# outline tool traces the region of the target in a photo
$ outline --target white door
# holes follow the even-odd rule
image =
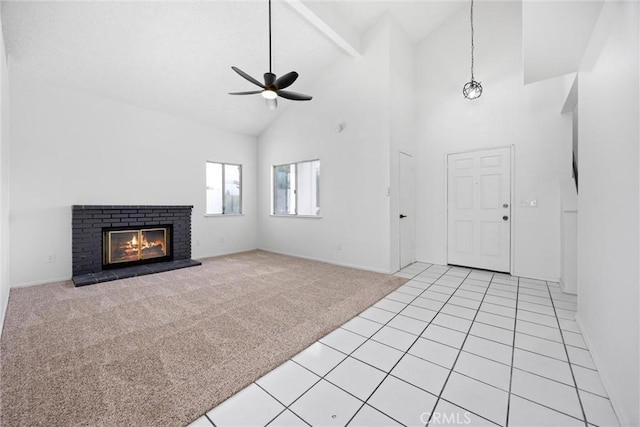
[[[399,204],[400,210],[399,226],[400,232],[400,269],[415,262],[415,194],[413,157],[407,154],[400,152],[399,158],[400,168],[400,180],[399,178],[400,190]]]
[[[504,272],[510,272],[511,206],[511,152],[509,147],[489,150],[448,155],[448,263],[452,264]]]

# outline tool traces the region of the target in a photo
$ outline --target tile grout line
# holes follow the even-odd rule
[[[505,427],[509,427],[510,411],[510,407],[512,391],[513,377],[514,363],[516,344],[515,346],[516,334],[517,323],[518,317],[518,300],[520,288],[520,280],[518,277],[518,281],[516,291],[516,304],[514,318],[514,325],[513,334],[512,351],[511,360],[510,375],[507,405],[506,421]]]
[[[457,362],[471,330],[482,305],[489,289],[491,285],[491,279],[480,302],[480,304],[473,319],[472,319],[464,339],[457,354],[453,364],[451,367],[439,393],[435,404],[434,409],[438,407],[437,406],[442,397],[442,395],[451,375],[454,371]],[[431,413],[428,419],[425,427],[428,427],[433,417],[433,413]],[[494,273],[492,273],[492,279]]]
[[[389,326],[389,322],[390,322],[399,315],[400,315],[400,312],[398,312],[393,314],[395,315],[386,322],[387,323],[382,324],[376,321],[370,319],[366,319],[382,325],[376,332],[383,328],[381,327],[387,326],[391,327],[391,328],[399,330],[403,332],[408,332],[398,328],[394,328],[393,326]],[[435,318],[441,311],[447,304],[455,305],[457,305],[449,302],[451,298],[455,295],[455,291],[457,291],[464,282],[466,279],[465,277],[462,282],[455,289],[455,290],[443,304],[440,310],[437,311]],[[389,376],[391,376],[403,382],[413,386],[428,393],[433,395],[434,394],[420,387],[418,387],[400,378],[394,376],[389,372],[396,366],[394,365],[381,382]],[[430,288],[431,285],[435,284],[435,282],[429,284],[430,286],[424,289],[420,294],[416,295],[406,294],[415,297],[409,303],[405,303],[400,301],[396,301],[402,303],[408,306]],[[365,337],[352,331],[348,331],[354,333],[363,337],[364,338],[366,338],[365,342],[371,340],[391,348],[398,350],[398,349],[389,345],[388,344],[377,341],[372,338],[375,333],[370,337]],[[359,400],[361,400],[356,396],[352,394],[348,391],[326,379],[327,378],[321,377],[323,378],[328,382]],[[379,409],[374,407],[371,408],[394,420],[394,421],[398,421],[397,420]],[[367,398],[354,415],[349,421],[350,422],[367,403],[365,402],[369,399]],[[361,361],[358,359],[356,359],[363,363],[376,369],[381,370],[379,371],[384,372],[383,370],[379,368],[369,364],[369,363]],[[487,292],[490,290],[490,286],[495,282],[491,281],[488,285],[486,291],[485,291],[487,295],[492,295]],[[476,379],[472,377],[468,377],[492,387],[496,387],[491,384],[486,383],[482,381]],[[511,375],[513,371],[513,354],[515,346],[512,346],[512,356]],[[484,301],[483,302],[484,298],[480,302],[479,306],[476,310],[476,314],[481,311],[480,307]],[[514,317],[514,325],[517,320],[517,297],[516,299],[516,314]],[[482,418],[485,419],[482,415],[477,414],[473,411],[469,411],[469,412]],[[411,345],[407,351],[405,351],[402,357],[407,354],[411,346],[417,342],[417,338],[413,344]],[[510,377],[509,394],[509,398],[510,400],[511,388],[511,379]],[[436,281],[440,279],[441,277],[445,276],[447,272],[446,271],[441,274],[441,275]],[[424,332],[431,323],[431,320],[423,330],[422,333],[424,333]],[[543,378],[547,378],[545,377],[532,372],[530,372],[532,374]],[[534,323],[541,326],[545,326],[549,327],[549,326],[541,324],[539,324],[535,322],[527,322],[530,323]],[[454,315],[450,315],[452,316],[467,320],[470,320],[465,318]],[[485,357],[481,355],[477,355],[477,356],[485,358],[489,360],[493,360],[493,359]],[[523,398],[526,400],[528,400],[537,404],[539,405],[541,404],[537,402],[529,400],[531,399]],[[489,323],[489,326],[494,326],[503,329],[507,330],[509,329],[498,327],[500,326],[490,325]],[[374,394],[377,389],[379,386],[370,394],[369,398],[370,396]],[[546,407],[551,410],[558,411],[556,410],[548,407],[544,405],[540,405]],[[380,308],[381,310],[388,311],[391,313],[394,313],[390,311],[382,308]],[[355,352],[355,349],[350,353],[346,355],[349,356],[354,352]],[[343,362],[346,358],[337,365],[332,370],[334,369]],[[441,326],[443,328],[450,329],[452,329],[445,326]],[[434,362],[429,361],[430,360],[422,359],[427,361],[427,362],[434,363]],[[444,398],[440,398],[443,400],[448,402],[448,400]],[[537,338],[541,338],[543,337],[538,337],[534,335],[530,335]],[[540,354],[542,356],[549,357],[551,357],[543,354]],[[515,328],[514,330],[514,343],[515,341]],[[507,406],[507,412],[509,409],[509,402]],[[556,342],[558,341],[549,340],[548,341]],[[332,348],[334,348],[327,344],[324,344]],[[463,351],[460,347],[459,352]],[[487,338],[479,337],[478,338],[486,339]],[[540,353],[532,352],[531,353],[538,354]],[[469,332],[466,336],[471,335]],[[422,335],[419,335],[418,338],[419,339]],[[529,352],[529,350],[522,350],[525,351]],[[414,336],[416,334],[410,333]],[[475,321],[472,321],[472,326],[474,322]],[[454,370],[453,369],[452,367],[450,371]],[[529,371],[524,370],[525,372],[529,372]],[[343,354],[347,354],[345,353],[341,351]],[[503,365],[507,366],[507,365],[503,363]],[[507,419],[508,417],[508,411],[507,413]],[[566,414],[564,415],[571,416],[567,414]],[[548,315],[547,315],[549,317],[553,317]],[[360,347],[359,345],[356,349]],[[399,361],[395,364],[397,365]],[[325,376],[329,374],[328,372]],[[501,316],[504,317],[508,317],[506,316]],[[463,308],[467,308],[469,307],[465,307]],[[523,311],[527,311],[529,310],[525,310]],[[420,320],[422,319],[418,319],[416,320]],[[365,343],[363,341],[363,343],[361,345]],[[339,351],[341,350],[335,349]],[[313,384],[317,384],[317,382]],[[464,341],[463,344],[461,345],[464,345]],[[421,359],[423,358],[418,357]],[[304,368],[307,369],[308,371],[308,368]],[[433,291],[436,292],[438,291]],[[460,297],[463,298],[465,297]],[[473,300],[476,301],[478,300]],[[500,316],[502,315],[497,315]],[[557,322],[557,317],[556,320]],[[483,322],[478,322],[481,323]],[[528,335],[530,334],[525,334]],[[465,340],[466,342],[466,337]],[[488,340],[491,341],[493,340]],[[560,359],[555,359],[558,360]],[[460,374],[463,375],[465,374]],[[560,383],[563,384],[565,383]],[[437,401],[436,404],[437,406]],[[576,417],[571,417],[574,418]],[[489,421],[491,420],[486,420]]]
[[[365,339],[365,341],[349,353],[345,353],[345,352],[339,349],[335,348],[328,344],[317,341],[322,344],[339,352],[345,355],[345,358],[342,360],[333,368],[323,376],[319,376],[319,379],[316,381],[308,388],[295,399],[290,405],[286,405],[261,386],[255,382],[254,383],[261,389],[285,408],[278,413],[275,417],[266,424],[267,425],[273,422],[273,421],[287,410],[289,410],[300,419],[301,417],[291,410],[290,406],[323,379],[351,396],[364,403],[362,404],[358,410],[354,415],[354,416],[366,405],[366,401],[364,401],[347,390],[327,379],[326,378],[327,375],[345,361],[354,352],[361,346],[365,343],[370,340],[390,348],[400,351],[400,350],[390,345],[373,339],[373,335],[379,331],[384,327],[387,326],[394,329],[414,335],[416,335],[407,331],[402,330],[389,325],[387,324],[390,322],[400,314],[400,312],[398,312],[384,324],[367,318],[362,318],[368,320],[381,325],[371,337],[367,337],[354,332],[347,329],[344,330],[357,335]],[[413,386],[423,391],[433,395],[433,393],[420,387],[413,384],[401,378],[396,377],[389,372],[383,380],[388,376],[391,376],[396,379],[403,382]],[[385,371],[377,367],[370,364],[359,359],[355,358],[356,360],[384,373]],[[495,362],[503,364],[505,366],[510,366],[506,364],[481,355],[478,355],[474,353],[465,351],[466,353],[474,354],[479,357],[494,361]],[[496,388],[500,388],[493,385],[469,376],[464,374],[461,374],[484,384]],[[319,375],[312,371],[308,368],[295,361],[290,359],[294,363],[315,375]],[[396,419],[385,413],[379,409],[373,407],[371,408],[396,421]],[[431,361],[422,358],[418,356],[414,356],[419,358],[428,362],[433,363],[446,369],[450,369]],[[423,293],[430,288],[426,288],[418,295],[414,296],[412,302]],[[523,370],[524,372],[528,372],[534,375],[546,378],[542,375],[536,373]],[[453,330],[451,331],[461,332],[454,329],[449,328],[445,326],[437,325],[443,328]],[[487,419],[480,415],[472,411],[468,411],[471,413],[484,419]],[[483,337],[477,337],[479,338],[494,342],[501,344],[503,344]],[[530,353],[538,354],[545,357],[552,357],[542,354],[534,352]],[[555,382],[559,382],[561,384],[566,384],[553,379],[547,378]],[[423,329],[422,334],[431,323],[429,322],[427,326]],[[443,302],[442,308],[450,302]],[[458,317],[461,319],[470,320],[468,319],[453,315],[450,316]],[[489,282],[487,289],[488,290],[493,282]],[[451,294],[449,299],[455,295],[455,291]],[[403,352],[403,356],[402,357],[408,353],[408,350]],[[385,309],[379,308],[381,310],[387,311],[391,313],[391,311]],[[444,345],[448,345],[437,341],[433,341]],[[408,306],[412,303],[402,303]],[[441,276],[447,275],[445,271]],[[479,305],[477,312],[481,311]],[[529,350],[523,349],[523,351],[531,352]],[[215,424],[209,419],[209,420],[215,427]],[[421,335],[418,335],[418,339],[422,337]],[[415,340],[413,344],[409,348],[418,341]],[[548,408],[556,411],[558,410],[552,408]],[[468,333],[468,335],[476,336],[475,335]],[[449,401],[442,397],[442,400]],[[302,421],[308,424],[303,418]],[[436,315],[440,313],[439,309]],[[465,350],[457,349],[460,351],[464,351]],[[480,305],[482,305],[482,301],[480,301]],[[375,389],[371,394],[375,393]],[[500,329],[508,330],[504,328]],[[456,347],[448,346],[452,348]],[[392,366],[391,370],[394,368]],[[526,398],[525,398],[527,400],[531,400]],[[533,402],[538,404],[538,402]],[[426,339],[430,340],[427,338],[423,338]],[[464,281],[460,284],[464,283]],[[472,320],[472,324],[474,323]],[[501,327],[495,326],[499,328]],[[565,414],[569,416],[571,415]],[[515,331],[514,336],[515,338]],[[558,360],[558,359],[552,358]]]
[[[506,346],[511,346],[505,343],[485,336],[477,335],[473,333],[468,333],[473,337],[494,343]],[[564,361],[563,359],[559,359],[550,355],[541,353],[527,349],[517,347],[518,349],[523,351],[555,360]],[[511,330],[503,327],[481,322],[476,320],[475,324],[476,323],[496,328],[507,331]],[[529,334],[521,332],[517,332],[519,333],[536,338],[542,339],[554,343],[561,344],[560,342]],[[462,333],[463,332],[451,328],[447,326],[438,325],[436,326],[453,331]],[[588,369],[592,371],[597,371],[596,369],[585,366],[578,363],[574,363],[583,368]],[[569,345],[569,347],[587,351],[587,350],[580,347]],[[452,348],[456,348],[448,344],[437,341],[435,341]],[[471,353],[481,357],[485,357],[484,356],[468,351],[466,352]],[[541,326],[547,326],[538,323],[526,321],[529,323],[534,323]],[[461,319],[470,320],[464,318],[453,315],[450,315]],[[424,338],[433,341],[435,340],[428,338]],[[392,326],[389,326],[395,329],[399,329]],[[502,362],[497,361],[498,363],[502,363]],[[482,311],[481,307],[479,311]],[[570,331],[566,332],[574,333]],[[522,370],[524,369],[518,368],[516,368]],[[520,310],[523,311],[528,311],[526,310]],[[503,364],[506,366],[507,364]]]
[[[497,360],[487,356],[463,349],[462,352],[508,367],[510,367],[510,364]],[[439,344],[455,350],[461,350],[453,346],[431,338],[419,336],[419,338]],[[409,353],[410,355],[433,364],[441,367],[445,369],[450,370],[449,368],[431,360]],[[520,368],[516,368],[516,369],[547,379],[551,380],[560,384],[566,384],[551,378],[543,377],[545,376]],[[502,390],[501,388],[468,375],[458,372],[458,374],[465,376],[487,385],[488,386]],[[390,375],[395,378],[427,392],[432,393],[399,377],[392,374]],[[508,345],[482,337],[478,337],[470,333],[470,336],[501,345],[508,346]],[[385,371],[365,361],[363,361],[354,357],[358,361],[384,373]],[[530,350],[520,349],[521,350],[544,357],[560,361],[560,359],[556,359],[545,355],[529,351]],[[372,341],[395,350],[402,351],[385,343],[371,339]],[[321,343],[331,348],[348,356],[351,356],[351,353],[348,354],[330,345],[331,344]],[[463,332],[436,324],[433,324],[439,327],[463,334]],[[387,325],[389,327],[408,334],[415,335],[417,334],[413,333]],[[291,361],[312,373],[314,372],[296,362]],[[363,338],[367,338],[348,330],[347,330],[346,331],[351,332]]]
[[[295,412],[290,409],[291,406],[320,382],[324,379],[325,381],[346,393],[362,403],[347,422],[346,425],[352,422],[365,406],[382,414],[397,422],[395,418],[389,415],[385,412],[367,403],[386,379],[390,376],[397,380],[410,385],[431,395],[435,394],[394,375],[391,372],[409,352],[414,345],[422,338],[442,344],[455,349],[455,347],[422,336],[430,325],[434,324],[433,320],[441,313],[467,321],[471,320],[471,323],[462,342],[453,365],[449,370],[448,375],[436,400],[434,408],[436,408],[440,400],[451,403],[458,406],[455,402],[451,402],[442,396],[447,383],[463,350],[462,348],[470,335],[476,337],[471,331],[472,326],[477,323],[501,329],[510,330],[499,326],[475,320],[480,312],[485,313],[506,318],[511,318],[502,314],[494,313],[481,310],[482,305],[485,303],[500,306],[502,304],[495,304],[485,300],[487,296],[493,296],[505,299],[515,299],[491,294],[490,292],[494,284],[504,285],[508,285],[495,280],[495,273],[492,273],[491,277],[483,293],[478,292],[462,287],[465,283],[474,270],[470,268],[465,277],[448,274],[453,270],[449,266],[436,278],[431,278],[428,280],[435,280],[431,283],[415,280],[428,287],[423,289],[419,288],[413,288],[420,291],[418,295],[406,294],[399,290],[393,291],[412,297],[409,302],[397,301],[387,296],[383,297],[390,300],[405,305],[398,313],[390,310],[391,309],[376,307],[380,310],[393,314],[385,323],[364,317],[361,318],[380,325],[370,336],[364,336],[359,333],[343,328],[340,326],[336,329],[341,329],[364,338],[363,342],[348,353],[347,353],[328,344],[320,342],[320,339],[316,341],[336,351],[345,355],[345,357],[326,373],[320,376],[308,368],[293,360],[289,359],[297,365],[319,377],[319,379],[295,398],[289,405],[285,405],[268,391],[254,381],[257,386],[268,395],[284,407],[274,418],[268,421],[265,425],[272,423],[288,410],[308,426],[310,424]],[[354,357],[354,359],[385,374],[380,382],[368,396],[365,400],[362,399],[329,380],[326,377],[338,367],[344,363],[356,351],[368,341],[371,341],[402,352],[399,360],[388,370],[377,367]],[[388,324],[400,316],[426,323],[426,325],[409,346],[403,351],[393,346],[383,342],[378,341],[372,337],[386,327],[413,335],[417,334]],[[421,298],[431,300],[442,304],[438,310],[429,309],[425,307],[417,306],[435,313],[431,319],[427,323],[425,320],[401,314],[404,310],[415,302],[417,298]],[[512,383],[514,369],[522,369],[514,367],[514,361],[517,315],[520,290],[520,277],[518,280],[515,302],[515,314],[513,318],[514,322],[513,337],[511,352],[510,378],[507,405],[507,412],[506,417],[508,426],[509,418]],[[467,300],[478,302],[473,319],[469,319],[460,315],[450,314],[443,311],[447,306],[459,307],[474,310],[467,306],[457,304],[451,301],[454,296]],[[568,347],[583,348],[567,344],[564,339],[564,332],[572,332],[563,330],[560,324],[560,318],[558,318],[552,292],[547,282],[544,282],[550,297],[554,315],[550,315],[524,309],[522,311],[538,314],[551,318],[555,318],[562,337],[562,343],[568,358]],[[483,295],[480,301],[455,294],[461,289]],[[436,300],[423,296],[428,290],[444,295],[449,295],[445,301]],[[445,277],[449,277],[453,280],[462,280],[456,287],[435,283]],[[447,294],[431,288],[434,284],[452,290],[452,294]],[[432,264],[419,273],[415,274],[409,281],[414,280],[418,276],[436,264]],[[578,392],[578,398],[580,402],[584,420],[580,420],[587,424],[585,412]],[[464,374],[460,374],[492,387],[500,389],[500,388],[476,379],[470,376]],[[557,341],[534,335],[528,334],[524,334],[537,338],[552,342],[559,343]],[[525,322],[550,328],[554,328],[545,324],[524,320]],[[551,358],[555,360],[560,360],[547,355],[538,353],[524,349],[521,350]],[[480,336],[476,336],[481,339],[505,345],[504,343]],[[555,408],[550,408],[537,402],[524,398],[524,399],[560,413]],[[573,369],[571,369],[573,380],[577,393],[578,389]],[[437,325],[440,327],[449,330],[460,332],[460,331],[447,326]],[[442,365],[415,355],[418,358],[442,367]],[[216,427],[216,424],[205,414],[206,419],[210,422],[212,426]],[[487,419],[483,416],[478,414],[473,411],[469,412],[483,419]],[[528,303],[550,307],[545,304],[539,304],[524,300]],[[490,360],[494,360],[489,357],[479,355],[475,355]],[[531,374],[545,378],[544,376],[531,372]],[[508,366],[508,364],[497,361],[496,362]],[[427,424],[432,421],[431,414]],[[413,287],[410,284],[406,283],[405,286]],[[566,311],[572,311],[568,309],[562,309]],[[355,317],[360,317],[361,313]],[[478,284],[477,288],[482,287]],[[471,354],[475,353],[466,352]],[[570,368],[571,364],[569,360]]]
[[[281,411],[276,414],[272,419],[265,423],[265,427],[268,426],[276,420],[277,418],[288,410],[297,417],[301,420],[307,425],[311,427],[309,423],[297,414],[290,409],[290,406],[302,396],[322,380],[322,377],[316,381],[308,388],[303,392],[289,405],[286,405],[271,393],[255,381],[253,383],[267,394],[273,399],[284,407]],[[300,366],[304,368],[303,366],[298,364]],[[313,373],[310,369],[309,371]]]
[[[348,357],[365,343],[371,339],[371,337],[365,337],[355,332],[345,329],[347,331],[367,339],[348,354],[340,350],[334,348],[317,340],[316,342],[326,346],[345,355],[345,357],[335,366],[326,373],[321,376],[291,358],[287,360],[292,362],[320,378],[316,381],[299,395],[288,405],[281,401],[267,390],[257,383],[258,379],[252,383],[258,387],[278,403],[285,407],[264,425],[267,426],[288,410],[302,421],[309,426],[311,426],[306,420],[289,408],[310,390],[324,379],[326,381],[357,399],[361,400],[356,396],[328,380],[325,377],[345,361]],[[372,335],[372,336],[383,328],[390,321],[397,316],[397,312],[393,317],[388,320],[385,324],[381,324],[370,319],[363,318],[381,325]],[[207,420],[215,427],[217,427],[216,424],[205,414]],[[362,405],[354,415],[355,416],[359,412],[362,407]],[[367,365],[377,369],[377,367],[367,364]],[[341,324],[336,330],[342,328]],[[425,271],[432,266],[428,266],[424,271]],[[359,314],[354,317],[359,317]],[[441,276],[447,272],[445,271]],[[388,416],[388,414],[382,414]],[[383,300],[386,296],[382,298]],[[387,345],[382,343],[380,344]],[[359,362],[366,363],[361,361]]]
[[[550,319],[556,320],[555,314],[551,315],[522,308],[521,311],[547,317]],[[543,323],[537,322],[530,320],[520,319],[525,322],[547,327],[554,328]],[[514,308],[510,306],[493,302],[484,301],[488,304],[506,308]],[[510,315],[501,314],[488,311],[484,311],[485,313],[503,317],[511,319]],[[516,298],[505,297],[499,296],[489,293],[488,296],[493,296],[505,299],[516,300]],[[474,299],[463,296],[457,295],[458,298],[460,298],[471,301],[479,301]],[[550,306],[552,305],[534,303],[531,303],[543,307],[553,308]],[[469,307],[458,304],[451,302],[450,304],[458,307],[469,308]],[[481,294],[484,292],[479,292],[474,290],[467,290],[470,292]],[[436,290],[431,291],[439,293],[443,295],[449,295]],[[492,326],[501,327],[482,322],[479,322]],[[576,333],[569,330],[566,330],[567,332]],[[523,300],[523,302],[529,303],[529,301]],[[408,283],[405,285],[411,287]],[[403,293],[402,291],[398,290],[398,292]],[[570,319],[564,319],[567,320],[572,320]],[[425,281],[421,283],[426,283]],[[419,289],[418,287],[414,289]],[[411,295],[410,293],[406,295]],[[506,329],[505,327],[501,329]]]
[[[498,426],[500,425],[475,412],[462,407],[456,403],[447,399],[443,397],[441,397],[438,401],[438,402],[443,401],[455,406],[457,406],[464,410],[467,413],[472,414],[484,421],[491,424],[491,426]],[[494,386],[486,383],[482,383],[495,388],[497,388]]]
[[[363,319],[368,320],[377,324],[381,325],[370,337],[366,337],[355,332],[345,329],[350,332],[358,335],[366,339],[359,345],[353,350],[347,354],[337,349],[334,349],[335,350],[343,354],[346,354],[346,357],[342,359],[339,363],[328,371],[328,372],[321,376],[302,365],[291,358],[290,360],[303,368],[316,375],[320,377],[320,379],[302,393],[293,401],[288,405],[283,405],[286,408],[278,414],[278,416],[287,409],[304,421],[304,422],[308,424],[302,417],[294,412],[290,407],[317,384],[324,379],[324,380],[360,401],[363,402],[358,409],[348,421],[345,425],[348,425],[352,420],[360,411],[367,401],[373,395],[380,385],[386,378],[395,365],[387,372],[386,371],[385,376],[382,380],[369,396],[364,401],[358,397],[327,379],[326,380],[326,376],[328,375],[344,362],[348,358],[368,341],[373,341],[380,344],[394,349],[400,351],[395,348],[384,343],[380,343],[377,341],[372,339],[373,336],[383,328],[388,325],[389,322],[399,315],[400,312],[396,312],[386,323],[382,324],[378,322],[363,317]],[[354,359],[358,361],[381,371],[384,372],[382,369],[381,369],[354,357]],[[399,421],[384,412],[383,412],[376,408],[374,409],[397,422]],[[418,295],[414,297],[411,301],[412,302],[416,299],[434,283],[432,283]],[[447,268],[436,280],[445,275],[448,270]],[[316,341],[333,349],[332,347],[319,341]],[[405,304],[405,308],[412,303],[403,303],[401,304]],[[428,270],[431,266],[425,269],[424,271]],[[283,404],[279,400],[275,399],[280,403]],[[274,419],[269,421],[270,424]],[[360,316],[358,315],[353,318]],[[420,336],[417,337],[419,340]],[[272,395],[269,393],[270,397]],[[386,298],[386,296],[383,298],[382,299]],[[401,310],[400,311],[404,310],[404,308]],[[406,352],[402,355],[406,354]],[[274,399],[276,398],[272,396]]]
[[[565,341],[564,336],[557,314],[556,310],[548,283],[545,282],[547,289],[552,300],[552,307],[556,315],[556,319],[561,336],[563,345],[567,359],[567,360],[575,386],[575,390],[583,417],[583,420],[585,424],[585,427],[588,427],[588,423],[585,410],[580,395],[578,386],[568,350],[567,345]]]
[[[584,421],[578,417],[574,415],[569,414],[560,410],[549,406],[532,399],[532,398],[527,397],[514,393],[512,394],[520,399],[525,400],[534,404],[535,405],[543,407],[553,412],[564,415],[565,416],[581,422],[585,422]],[[600,426],[603,427],[605,426]]]
[[[543,337],[529,333],[519,331],[518,333],[550,342],[559,344],[563,344],[561,342],[548,338]],[[477,323],[505,330],[506,331],[510,331],[510,329],[497,325],[485,322],[486,321],[476,320]],[[492,315],[499,316],[506,319],[511,319],[511,316],[506,316],[489,312],[480,309],[483,313]],[[555,330],[555,328],[550,326],[535,322],[524,320],[520,320],[522,321],[544,327],[551,328]],[[462,319],[469,320],[469,319],[453,314],[445,313],[445,314]],[[575,348],[586,350],[585,348],[570,344],[565,344],[570,347]],[[519,311],[525,311],[530,313],[541,314],[524,309],[520,309]],[[570,331],[566,331],[560,327],[561,330],[574,334],[581,335],[575,332]],[[546,317],[554,318],[553,316],[545,315]],[[548,355],[547,355],[547,357],[553,357]],[[532,353],[541,354],[535,352]]]
[[[553,343],[559,344],[563,344],[561,342],[529,333],[525,332],[517,332],[521,334]],[[501,329],[507,331],[511,331],[511,330],[502,326],[497,325],[489,323],[479,320],[474,320],[474,324],[476,322],[480,324]],[[484,312],[483,313],[497,316],[501,317],[505,319],[511,319],[511,316],[507,316],[490,312],[485,311],[478,308],[477,310]],[[524,309],[520,309],[520,311],[543,315],[549,317],[558,321],[554,316],[548,315],[541,313],[533,312],[529,310]],[[524,320],[522,321],[544,327],[551,328],[555,330],[555,328],[550,326],[535,322]],[[558,359],[552,356],[525,349],[521,349],[527,351],[544,356],[553,358],[557,360],[561,360],[563,359]],[[470,319],[454,314],[444,313],[450,316],[465,320],[470,320]],[[584,348],[569,344],[565,344],[570,347],[575,348],[586,350]],[[461,307],[450,302],[449,304],[448,299],[444,304],[448,304],[454,305],[457,307]],[[417,319],[410,316],[405,316],[416,320],[420,320],[422,319]],[[379,309],[392,313],[391,311],[381,308]],[[488,338],[480,337],[479,338],[487,339],[492,341],[496,341]],[[574,332],[570,331],[565,331],[574,334],[579,334]],[[463,307],[461,308],[465,308],[470,309],[469,307]],[[376,322],[381,323],[370,319],[367,319]],[[469,299],[473,301],[479,301],[475,300]],[[459,298],[465,298],[464,296]],[[414,298],[412,302],[416,299]],[[394,300],[396,302],[400,302],[395,300]],[[472,334],[470,335],[477,336]],[[397,315],[398,313],[394,313]],[[383,325],[386,326],[386,324]],[[433,291],[436,292],[438,291]],[[506,307],[508,306],[503,306]],[[512,307],[507,307],[510,308]],[[568,320],[570,319],[565,319]],[[389,326],[392,327],[394,326]],[[445,327],[447,326],[442,326]],[[393,328],[396,329],[398,328]],[[452,328],[447,328],[450,329]]]
[[[547,377],[541,374],[535,372],[531,372],[525,369],[519,368],[513,365],[514,359],[512,355],[512,360],[511,375],[513,375],[513,370],[516,369],[536,376],[542,378],[564,385],[569,385],[556,379]],[[579,418],[554,408],[548,406],[525,397],[515,394],[517,396],[524,399],[554,411],[576,419],[580,419]],[[568,353],[567,346],[564,342],[564,337],[562,343],[565,349],[565,353],[567,354],[567,361],[570,367],[572,373],[572,377],[576,390],[578,389],[573,373],[573,369],[571,369],[571,365]],[[514,338],[512,350],[514,354],[517,347],[515,345],[516,331],[516,327],[515,325],[519,319],[517,317],[518,310],[516,304],[516,317],[514,320]],[[551,356],[524,349],[518,348],[518,349],[545,357],[560,361],[562,360]],[[572,332],[570,331],[564,331],[559,323],[559,319],[555,316],[556,323],[563,338],[563,332]],[[556,341],[521,332],[517,332],[525,335],[532,336],[554,342],[558,342]],[[510,381],[508,409],[509,407],[512,393],[511,390],[511,379]],[[508,427],[509,413],[507,415],[507,427]],[[550,297],[553,305],[553,297],[551,294]],[[540,326],[545,326],[551,328],[550,326],[542,325]],[[584,410],[582,410],[584,416],[585,415]],[[528,322],[532,324],[536,322]],[[579,420],[582,421],[586,420],[585,416],[584,420]],[[582,404],[580,401],[582,409]],[[518,289],[519,291],[519,284]]]
[[[385,374],[385,376],[369,395],[362,405],[346,424],[347,426],[352,421],[362,408],[376,392],[385,380],[391,375],[391,371],[396,367],[413,346],[420,339],[422,335],[432,323],[436,316],[440,313],[442,309],[452,297],[455,292],[455,290],[444,303],[436,313],[422,330],[421,332],[402,355],[395,363]],[[412,302],[425,292],[449,271],[450,271],[451,267],[448,267],[433,283],[417,296],[412,300]],[[472,270],[471,269],[467,275],[455,289],[456,290],[460,287],[466,278],[471,274]],[[390,415],[382,412],[387,416],[396,421],[395,418],[391,417]],[[397,316],[401,314],[398,312],[390,321]],[[428,393],[433,395],[434,394],[424,390]],[[408,307],[411,304],[407,304]],[[418,388],[422,390],[421,388],[417,387]],[[396,378],[395,376],[392,377]]]

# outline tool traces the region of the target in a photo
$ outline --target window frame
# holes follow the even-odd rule
[[[239,163],[224,162],[207,160],[205,163],[205,216],[215,217],[218,216],[240,216],[244,215],[243,210],[243,165]],[[222,213],[208,213],[208,198],[207,191],[212,188],[207,185],[206,167],[209,163],[214,164],[221,165],[221,179],[222,187],[221,191],[222,199]],[[229,213],[225,212],[226,208],[226,182],[225,178],[226,170],[225,172],[226,166],[237,166],[239,170],[239,213]]]
[[[279,217],[302,218],[322,218],[321,213],[320,202],[318,205],[319,212],[317,215],[309,214],[299,214],[299,180],[298,165],[305,163],[312,163],[317,162],[320,168],[320,158],[315,158],[313,159],[294,162],[272,164],[271,171],[271,211],[269,215]],[[276,193],[276,178],[275,169],[284,166],[294,166],[295,182],[295,202],[294,213],[276,213],[276,205],[275,201]],[[314,196],[319,200],[320,190],[320,186],[318,182]]]

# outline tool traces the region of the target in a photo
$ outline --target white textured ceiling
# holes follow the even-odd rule
[[[349,19],[351,24],[359,31],[363,32],[377,21],[384,14],[389,11],[404,29],[407,35],[412,41],[416,42],[424,38],[433,30],[443,23],[459,10],[469,8],[469,2],[462,0],[412,0],[393,0],[389,1],[373,0],[349,0],[347,1],[334,1],[336,10]]]
[[[230,96],[227,92],[254,90],[254,86],[233,72],[230,67],[235,65],[259,80],[268,69],[268,0],[247,0],[105,1],[83,0],[12,1],[2,0],[2,21],[4,38],[11,69],[19,70],[56,85],[200,121],[239,132],[258,135],[286,108],[304,108],[304,103],[281,100],[277,111],[269,110],[260,96]],[[318,96],[307,89],[337,58],[350,56],[339,42],[353,43],[357,51],[358,37],[386,13],[390,13],[404,29],[411,40],[418,42],[457,13],[469,9],[469,0],[273,0],[273,72],[279,75],[295,70],[301,75],[289,90]],[[523,11],[534,11],[525,17],[524,52],[525,75],[532,80],[552,77],[554,73],[574,71],[581,54],[574,46],[584,47],[597,12],[591,1],[525,0]],[[562,11],[557,19],[550,21],[548,11]],[[550,45],[555,59],[549,62]],[[311,11],[311,19],[303,10]]]
[[[2,22],[7,54],[12,67],[56,85],[201,121],[248,134],[260,134],[278,114],[295,103],[281,99],[278,110],[268,110],[260,96],[229,96],[227,92],[257,89],[230,69],[233,64],[260,80],[268,68],[268,8],[266,0],[154,1],[2,1]],[[290,89],[304,94],[317,77],[338,58],[347,54],[283,0],[273,0],[273,70],[278,76],[295,69],[301,76]],[[364,1],[336,0],[331,2],[337,15],[360,34],[388,11],[394,15],[413,40],[418,40],[467,2],[455,1]]]
[[[260,133],[278,111],[267,110],[261,96],[230,96],[226,92],[258,89],[230,69],[233,64],[260,80],[268,68],[268,26],[266,2],[54,2],[13,2],[3,3],[2,17],[6,48],[11,65],[35,75],[51,83],[128,103],[206,122],[250,134]],[[290,8],[276,2],[273,6],[273,71],[280,75],[295,69],[301,77],[290,89],[302,92],[341,52]]]

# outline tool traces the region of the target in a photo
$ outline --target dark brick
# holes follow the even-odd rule
[[[140,227],[173,225],[172,247],[174,260],[180,260],[184,262],[190,262],[191,252],[191,213],[194,206],[137,206],[111,205],[107,206],[93,205],[73,205],[72,210],[72,269],[74,277],[74,283],[78,286],[85,284],[96,283],[95,277],[102,275],[100,281],[109,280],[121,276],[120,272],[131,266],[110,270],[105,273],[102,269],[102,244],[103,228],[135,226]],[[144,272],[164,271],[175,268],[166,263],[151,264],[135,266]],[[83,279],[75,280],[77,275],[91,275]]]

